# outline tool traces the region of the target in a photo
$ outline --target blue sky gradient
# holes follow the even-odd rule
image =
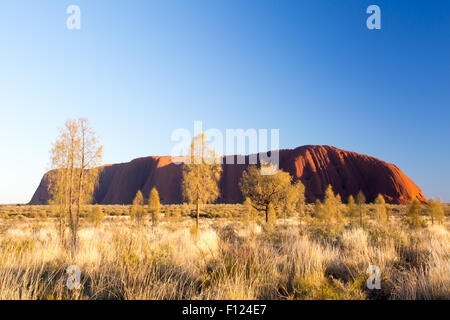
[[[67,118],[88,117],[105,147],[104,163],[125,162],[137,157],[152,155],[169,155],[174,144],[169,138],[177,127],[193,130],[193,120],[202,120],[205,128],[255,128],[280,129],[280,148],[292,148],[307,144],[323,144],[374,156],[396,165],[422,189],[427,197],[441,196],[450,203],[450,80],[450,1],[362,0],[330,1],[224,1],[102,1],[7,0],[0,2],[0,149],[0,203],[28,202],[50,164],[50,147]],[[80,5],[82,15],[82,29],[71,31],[66,28],[66,8],[72,4]],[[366,8],[372,4],[381,6],[382,30],[368,30]]]

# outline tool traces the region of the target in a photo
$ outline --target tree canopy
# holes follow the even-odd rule
[[[150,214],[151,212],[153,226],[154,225],[158,224],[160,209],[160,199],[159,194],[156,188],[152,188],[152,189],[149,196],[149,205],[148,203]]]
[[[299,201],[304,201],[304,187],[299,180],[296,183],[292,184],[292,178],[290,174],[280,169],[274,175],[263,175],[258,167],[252,164],[244,173],[239,184],[242,193],[245,198],[248,197],[251,201],[254,208],[259,211],[265,211],[266,215],[266,222],[269,222],[268,209],[269,204],[278,209],[289,210],[296,208]]]
[[[182,175],[182,184],[181,186],[183,198],[191,203],[196,204],[197,210],[197,218],[196,222],[198,227],[199,215],[199,205],[209,203],[215,201],[220,195],[219,185],[218,185],[222,172],[222,168],[220,164],[220,160],[213,150],[207,146],[206,139],[206,135],[202,133],[194,138],[192,142],[190,154],[187,161],[183,164]]]

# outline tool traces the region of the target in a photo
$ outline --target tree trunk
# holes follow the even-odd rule
[[[360,225],[362,228],[362,207],[360,204]]]
[[[65,231],[64,220],[63,216],[65,211],[64,210],[66,209],[59,208],[58,211],[58,215],[59,233],[61,249],[65,247]]]
[[[199,202],[197,199],[196,208],[196,226],[198,230],[199,227]]]
[[[76,239],[75,234],[75,222],[73,208],[73,162],[70,167],[70,171],[69,190],[69,204],[68,208],[69,214],[70,223],[71,235],[71,257],[74,258],[75,254]]]
[[[74,227],[73,238],[74,248],[75,252],[77,251],[78,247],[78,230],[80,213],[81,209],[81,205],[83,189],[84,178],[85,162],[85,133],[86,132],[82,131],[82,137],[81,160],[81,165],[79,177],[79,181],[77,193],[78,193],[77,204]]]

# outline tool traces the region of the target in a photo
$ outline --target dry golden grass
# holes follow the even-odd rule
[[[136,227],[127,216],[107,217],[98,227],[83,219],[79,234],[81,246],[75,259],[71,260],[66,249],[60,247],[53,218],[37,218],[13,217],[0,219],[0,299],[450,299],[449,229],[444,225],[436,225],[418,229],[411,229],[391,218],[389,224],[381,226],[370,220],[363,228],[353,224],[327,225],[311,219],[299,222],[296,218],[280,219],[275,227],[269,228],[260,222],[243,225],[238,221],[224,218],[201,219],[200,230],[192,230],[194,220],[185,216],[178,222],[165,217],[155,229],[148,220],[140,227]],[[77,265],[81,271],[81,290],[68,290],[66,283],[67,279],[66,268],[70,265]],[[378,265],[381,270],[381,290],[369,290],[366,286],[368,265]]]

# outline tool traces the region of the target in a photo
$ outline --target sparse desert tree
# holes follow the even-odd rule
[[[98,180],[100,170],[99,167],[102,157],[102,147],[98,143],[94,130],[90,127],[87,119],[77,119],[79,120],[68,119],[64,128],[60,130],[60,135],[54,144],[51,152],[52,166],[52,170],[49,176],[49,185],[50,203],[58,207],[58,225],[60,236],[64,237],[65,222],[68,218],[68,223],[71,233],[71,254],[74,258],[78,245],[78,235],[79,221],[82,209],[85,204],[92,202],[93,196]]]
[[[444,210],[442,198],[439,196],[437,200],[437,213],[436,218],[438,222],[438,223],[442,224],[444,222],[445,216],[445,212]]]
[[[340,221],[342,220],[341,211],[341,206],[342,204],[340,195],[335,195],[331,185],[328,185],[328,186],[325,192],[325,195],[322,210],[323,208],[323,217],[326,221],[331,223],[333,222]]]
[[[149,196],[149,210],[151,214],[153,227],[154,226],[156,226],[159,220],[160,210],[160,201],[159,194],[156,188],[152,188],[152,189]]]
[[[318,199],[316,199],[314,206],[314,218],[321,220],[325,219],[324,218],[324,211],[322,202]]]
[[[380,194],[379,193],[377,197],[375,200],[375,207],[376,219],[381,223],[385,223],[387,220],[387,212],[386,203],[383,196]]]
[[[340,194],[336,194],[335,197],[335,203],[336,209],[334,218],[338,221],[341,222],[343,219],[343,213],[344,209],[342,201],[342,198]]]
[[[191,211],[190,206],[189,208],[189,204],[185,203],[183,203],[181,207],[182,213],[182,215],[186,216],[190,215]]]
[[[144,209],[144,198],[141,191],[139,190],[138,190],[132,204],[131,210],[130,214],[132,219],[138,224],[136,225],[141,225],[145,214]]]
[[[244,225],[246,225],[251,221],[253,217],[253,213],[254,209],[252,205],[251,199],[248,197],[247,197],[244,202],[243,205],[244,209],[243,207],[242,220]]]
[[[419,227],[424,225],[424,223],[421,219],[420,217],[421,213],[421,206],[420,202],[416,199],[414,199],[409,206],[406,215],[406,221],[410,226],[415,227]]]
[[[99,205],[95,205],[88,213],[87,218],[88,221],[96,226],[100,225],[104,218],[104,214],[101,207]]]
[[[220,195],[219,185],[218,185],[222,172],[222,168],[220,164],[220,160],[214,151],[206,145],[206,134],[201,134],[193,138],[190,154],[188,160],[183,165],[182,191],[183,197],[191,203],[196,205],[196,226],[198,230],[200,209],[200,205],[215,201]]]
[[[361,227],[363,224],[363,214],[364,206],[366,202],[366,198],[361,189],[357,195],[356,199],[356,203],[357,203],[359,209],[360,223]]]
[[[305,192],[305,187],[301,182],[299,179],[295,185],[297,190],[296,194],[297,198],[296,205],[296,210],[298,214],[299,217],[301,217],[305,216],[306,212],[305,205],[306,205]]]
[[[58,188],[66,188],[66,182],[59,180],[65,178],[62,172],[53,171],[48,174],[50,183],[49,184],[49,191],[50,197],[49,204],[52,208],[52,213],[56,218],[57,224],[57,228],[59,240],[61,247],[66,247],[66,228],[68,216],[68,206],[66,194],[61,191],[63,190],[58,190]]]
[[[291,216],[293,212],[297,212],[298,216],[303,216],[305,208],[305,188],[301,181],[297,180],[287,191],[285,194],[284,205],[283,207],[279,207],[278,210],[282,211],[284,218],[287,215]]]
[[[173,213],[172,211],[174,211],[169,207],[167,207],[163,209],[161,207],[160,211],[160,215],[162,213],[164,213],[164,216],[169,218],[172,217]],[[150,208],[149,211],[151,214]]]
[[[78,125],[75,120],[69,119],[66,123],[64,128],[60,130],[60,136],[54,144],[51,152],[52,170],[48,174],[48,178],[49,182],[48,187],[50,198],[49,204],[54,207],[57,215],[58,225],[58,231],[60,238],[61,244],[65,244],[65,235],[66,223],[70,213],[70,222],[73,222],[73,214],[75,203],[75,191],[76,185],[75,178],[75,169],[77,161],[77,156],[79,148],[79,142]]]
[[[270,224],[274,224],[276,221],[277,217],[275,209],[273,204],[271,203],[270,202],[267,206],[267,222]]]
[[[265,211],[266,222],[269,222],[268,207],[270,203],[276,208],[293,208],[301,197],[300,192],[301,188],[299,184],[291,185],[291,178],[290,174],[280,169],[274,175],[262,175],[260,170],[257,166],[252,165],[244,172],[239,185],[243,196],[250,198],[253,206],[258,211]]]
[[[182,210],[180,206],[176,206],[176,207],[173,212],[172,217],[175,222],[178,222],[181,216],[182,212]]]
[[[433,225],[436,219],[436,222],[441,224],[443,222],[444,216],[444,212],[441,201],[442,201],[439,197],[438,201],[436,201],[432,198],[430,198],[426,207],[426,211],[429,216],[431,217],[432,223]]]
[[[426,210],[425,211],[427,215],[431,217],[432,224],[434,225],[435,215],[435,211],[436,205],[435,207],[435,202],[434,198],[430,198],[426,206]]]
[[[348,199],[347,207],[347,211],[350,218],[354,218],[357,214],[357,210],[354,198],[351,194]]]
[[[331,185],[328,185],[326,190],[325,191],[325,195],[323,201],[323,218],[326,220],[332,220],[335,213],[336,207],[334,201],[335,203],[335,196]]]

